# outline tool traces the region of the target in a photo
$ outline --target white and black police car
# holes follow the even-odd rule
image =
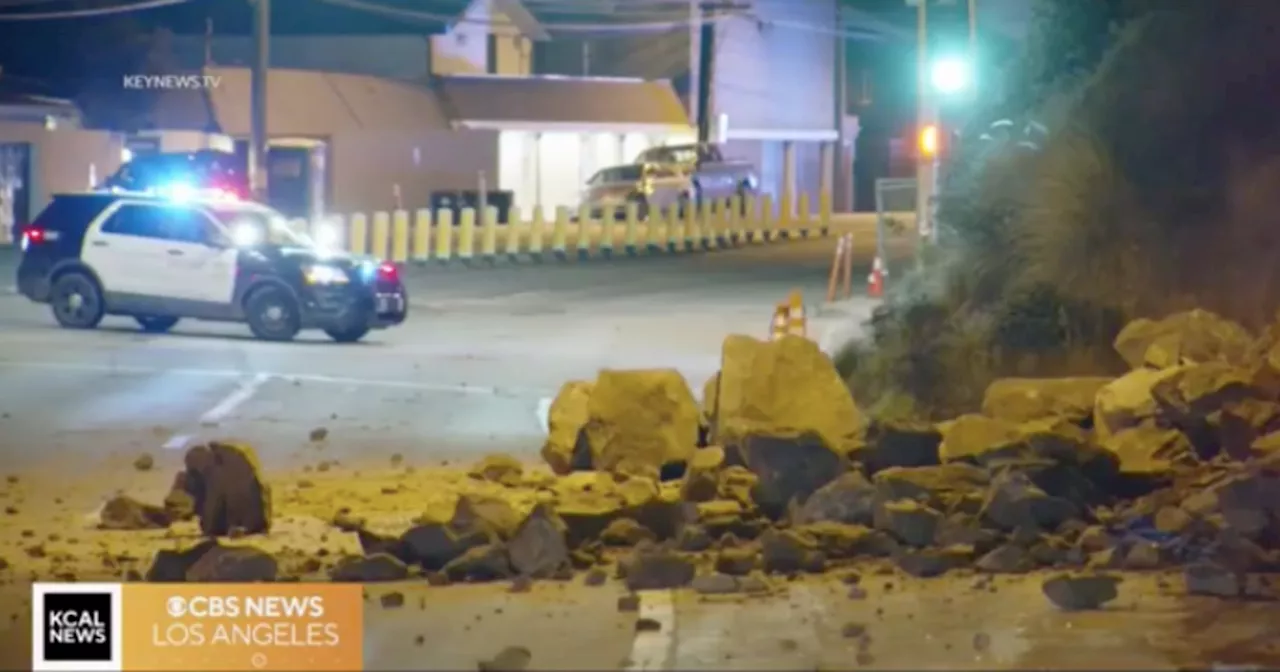
[[[191,194],[84,193],[58,195],[21,234],[22,256],[17,272],[17,289],[32,301],[48,304],[60,326],[77,329],[94,329],[106,315],[130,316],[149,332],[167,332],[182,318],[245,323],[257,338],[288,342],[304,329],[320,329],[337,342],[356,342],[372,330],[399,325],[407,316],[407,295],[397,267],[391,263],[329,251],[292,229],[284,217],[266,206],[233,198]]]

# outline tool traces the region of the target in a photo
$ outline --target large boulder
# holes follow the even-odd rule
[[[860,464],[869,475],[885,469],[895,467],[915,467],[936,465],[940,463],[939,451],[941,435],[936,426],[926,422],[873,419],[868,423],[864,438],[864,444],[854,449],[848,456],[851,460]]]
[[[1092,416],[1096,394],[1112,379],[1100,377],[1076,377],[1055,379],[1009,378],[996,380],[987,387],[982,404],[982,413],[987,416],[1017,423],[1048,418],[1061,418],[1082,424]]]
[[[809,496],[845,471],[847,464],[817,433],[808,432],[795,436],[748,435],[741,441],[740,452],[749,470],[756,475],[758,481],[752,493],[755,504],[768,516],[775,519],[781,516],[792,502],[803,503]]]
[[[1161,369],[1188,363],[1222,362],[1237,365],[1243,365],[1254,342],[1253,336],[1242,326],[1208,311],[1197,309],[1170,315],[1160,320],[1140,319],[1130,322],[1116,337],[1114,348],[1133,369],[1147,367]]]
[[[237,534],[256,534],[269,532],[272,516],[271,489],[262,476],[254,448],[247,445],[214,441],[207,446],[198,446],[189,450],[185,456],[185,484],[191,494],[202,533],[209,538]]]
[[[595,469],[628,475],[651,475],[656,478],[666,464],[688,463],[698,443],[700,409],[683,376],[674,369],[652,370],[604,370],[600,372],[588,402],[588,419],[583,430]]]
[[[1178,466],[1188,466],[1194,464],[1196,460],[1193,447],[1185,435],[1176,429],[1161,427],[1150,421],[1134,427],[1127,428],[1106,438],[1100,445],[1117,458],[1119,473],[1129,476],[1168,478]]]
[[[1097,392],[1094,410],[1094,432],[1097,439],[1103,441],[1126,429],[1138,426],[1160,415],[1160,407],[1153,394],[1153,390],[1161,381],[1175,376],[1182,371],[1182,366],[1163,370],[1149,369],[1136,369],[1108,383]]]
[[[967,414],[940,425],[941,441],[938,451],[941,462],[971,461],[978,462],[989,456],[1008,456],[1016,453],[1022,438],[1017,424],[979,414]]]
[[[800,526],[825,522],[865,525],[872,525],[876,498],[876,488],[861,472],[850,471],[818,489],[806,501],[791,512],[791,524]]]
[[[591,469],[590,453],[582,433],[589,416],[588,407],[594,383],[587,381],[570,381],[562,385],[549,410],[548,417],[548,436],[541,450],[541,456],[555,473],[563,475],[575,470]]]
[[[710,441],[733,451],[747,436],[798,436],[805,433],[817,434],[823,443],[842,456],[858,445],[863,422],[861,415],[847,387],[829,358],[809,339],[791,336],[767,342],[740,335],[731,335],[723,343],[715,429]]]

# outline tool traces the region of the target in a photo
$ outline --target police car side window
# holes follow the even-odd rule
[[[193,243],[204,243],[207,239],[206,228],[208,223],[206,218],[200,213],[190,207],[180,206],[164,206],[155,208],[160,214],[162,222],[163,237],[170,240]]]
[[[138,205],[127,204],[120,207],[102,226],[102,232],[107,234],[122,235],[146,238],[167,238],[163,217],[158,208]]]

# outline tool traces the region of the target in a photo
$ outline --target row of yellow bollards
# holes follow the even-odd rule
[[[332,217],[316,222],[297,222],[323,245],[400,262],[433,260],[440,262],[494,261],[500,257],[537,259],[549,256],[560,259],[612,256],[619,247],[625,255],[666,254],[717,249],[746,244],[761,244],[781,239],[828,234],[831,218],[830,198],[821,194],[817,212],[812,214],[807,194],[800,195],[798,215],[789,215],[787,205],[775,212],[769,196],[747,199],[734,198],[719,202],[703,202],[693,207],[672,206],[644,213],[637,204],[629,204],[621,221],[594,221],[588,209],[557,208],[554,219],[547,221],[541,208],[534,208],[527,222],[515,207],[508,212],[508,224],[499,223],[498,209],[489,206],[481,218],[475,209],[441,210],[400,211]]]

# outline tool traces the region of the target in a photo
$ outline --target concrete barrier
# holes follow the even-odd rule
[[[674,255],[730,249],[744,245],[774,244],[782,241],[856,233],[863,240],[876,234],[876,213],[832,213],[829,195],[819,194],[816,210],[807,194],[800,194],[792,208],[792,199],[785,197],[776,202],[767,195],[747,200],[733,199],[641,213],[633,203],[618,220],[593,220],[585,209],[575,211],[561,207],[549,215],[541,208],[511,210],[508,223],[498,223],[496,208],[482,214],[467,208],[456,213],[448,210],[387,211],[330,216],[314,222],[295,220],[295,228],[308,232],[322,245],[359,254],[370,254],[396,262],[475,263],[517,262],[522,263],[582,261],[653,255]],[[915,227],[914,212],[886,213],[891,237]]]

